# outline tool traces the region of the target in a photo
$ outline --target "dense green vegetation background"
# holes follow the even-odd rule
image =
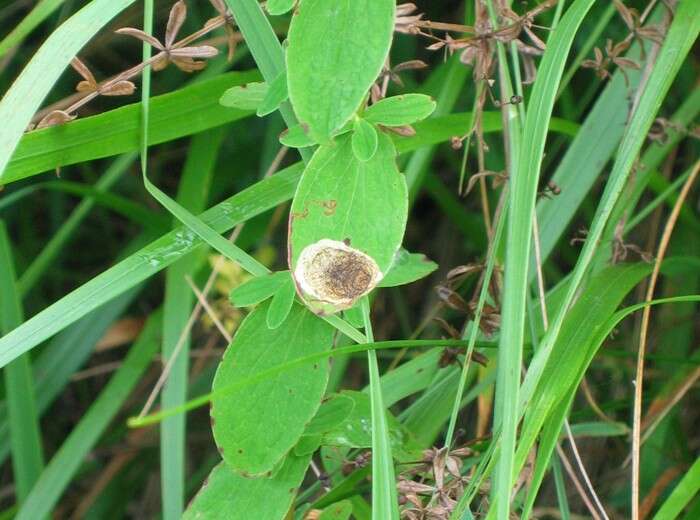
[[[372,392],[361,394],[374,374],[361,345],[333,358],[328,383],[309,408],[289,408],[290,415],[316,412],[322,394],[332,397],[300,439],[269,480],[230,474],[214,441],[208,406],[178,412],[141,428],[127,427],[127,419],[209,394],[220,357],[250,309],[232,306],[228,293],[257,274],[287,269],[287,219],[295,189],[313,147],[293,148],[293,107],[278,101],[264,118],[255,116],[263,97],[219,103],[228,89],[266,80],[271,91],[285,59],[272,31],[284,42],[292,15],[267,16],[254,0],[187,0],[181,28],[166,28],[174,1],[155,1],[152,30],[163,48],[194,35],[185,45],[213,46],[175,56],[144,85],[139,69],[108,93],[95,85],[143,63],[142,42],[115,29],[148,27],[149,1],[8,0],[0,8],[0,243],[0,353],[5,383],[0,395],[0,518],[179,518],[209,474],[210,484],[190,518],[287,518],[376,518],[463,518],[533,514],[537,518],[700,518],[698,439],[700,220],[698,197],[698,60],[690,51],[700,27],[696,0],[611,3],[582,0],[555,3],[466,1],[420,2],[399,21],[386,72],[376,84],[390,95],[423,92],[438,103],[431,117],[389,134],[408,187],[409,214],[402,247],[435,261],[437,269],[414,283],[387,287],[372,294],[370,328],[359,312],[342,317],[376,341],[380,376]],[[286,380],[309,373],[297,365],[245,383],[227,403],[257,402],[242,422],[275,433],[275,393]],[[250,359],[250,366],[295,358],[286,336],[276,334],[263,314],[255,341],[276,347]],[[307,323],[309,337],[334,336],[303,353],[350,346],[346,336]],[[144,164],[153,183],[202,220],[182,226],[188,219],[143,184]],[[337,425],[386,431],[385,453],[367,431],[343,445]],[[201,222],[236,241],[227,260],[212,248]],[[369,461],[370,446],[376,459],[393,466],[397,482],[388,482]],[[379,496],[391,501],[397,483],[399,504],[386,517],[375,508]],[[377,429],[378,389],[390,414]],[[489,16],[516,33],[484,30]],[[82,93],[100,93],[82,106],[75,87],[82,80]],[[303,308],[296,306],[288,319],[304,325]],[[482,30],[478,45],[459,45],[475,37],[468,28]],[[642,359],[643,393],[634,396]],[[270,1],[266,8],[283,12],[285,2]],[[663,297],[664,305],[636,305]],[[83,66],[66,66],[77,53]],[[318,110],[334,103],[321,95]],[[352,41],[342,52],[361,52]],[[144,106],[151,122],[143,133]],[[371,214],[367,223],[392,216]],[[466,365],[465,348],[475,351]]]

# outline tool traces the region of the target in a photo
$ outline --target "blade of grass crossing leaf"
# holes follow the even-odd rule
[[[522,143],[517,154],[512,156],[514,170],[511,174],[510,197],[510,217],[508,223],[508,238],[505,261],[504,297],[502,311],[503,324],[501,331],[498,366],[496,410],[501,410],[500,421],[496,417],[495,424],[502,424],[501,450],[496,470],[496,484],[491,495],[502,498],[497,505],[493,504],[490,514],[497,513],[498,519],[505,520],[509,519],[511,486],[513,475],[517,428],[519,416],[516,412],[519,399],[519,393],[526,300],[528,283],[528,264],[530,253],[533,219],[541,163],[556,92],[574,36],[594,0],[577,0],[571,6],[550,38],[534,84],[522,133]]]
[[[24,501],[38,478],[43,466],[43,452],[35,396],[35,391],[29,354],[24,354],[5,367],[4,372],[13,472],[17,499],[20,503]],[[16,283],[11,245],[4,223],[0,221],[0,323],[3,335],[22,323],[22,307]]]
[[[66,0],[41,0],[30,12],[0,43],[0,58],[6,54],[9,50],[18,45],[39,25],[55,11]]]
[[[166,270],[165,297],[163,307],[163,339],[162,348],[163,358],[168,360],[177,355],[171,367],[170,373],[162,391],[161,403],[164,408],[181,405],[187,398],[190,340],[189,335],[182,341],[180,337],[186,327],[194,302],[193,292],[185,281],[185,276],[193,276],[202,258],[198,252],[192,252],[179,260]],[[205,207],[218,151],[224,134],[221,128],[196,135],[192,140],[177,196],[178,201],[189,210],[198,213]],[[170,502],[174,511],[176,503],[182,509],[184,502],[186,420],[184,416],[175,416],[164,422],[161,428],[161,456],[162,494],[164,503]]]
[[[682,0],[679,4],[671,25],[636,110],[627,127],[611,173],[575,268],[562,306],[559,310],[543,340],[540,348],[531,362],[524,384],[520,408],[531,398],[566,317],[567,311],[576,294],[598,248],[600,239],[615,204],[624,188],[637,155],[646,138],[647,133],[667,92],[687,54],[695,41],[700,30],[700,11],[693,0]]]
[[[383,403],[377,358],[375,350],[369,350],[368,358],[370,385],[372,432],[372,518],[376,520],[399,520],[398,501],[392,453],[385,408]],[[364,317],[367,342],[374,342],[370,317],[369,301],[365,296],[361,304]]]
[[[159,344],[158,337],[161,324],[160,312],[152,314],[142,332],[132,346],[122,364],[101,393],[63,443],[42,473],[38,482],[16,516],[16,520],[35,520],[49,515],[54,506],[68,486],[86,457],[94,447],[102,434],[128,397],[156,354]]]
[[[77,52],[105,25],[125,8],[132,4],[136,0],[94,0],[86,5],[50,35],[12,85],[0,103],[0,121],[4,121],[0,135],[0,183],[4,182],[2,174],[16,146],[34,114]]]

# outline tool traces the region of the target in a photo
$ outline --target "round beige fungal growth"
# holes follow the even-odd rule
[[[328,239],[323,239],[304,248],[300,254],[294,276],[304,295],[312,299],[330,304],[339,309],[349,308],[362,296],[371,291],[381,279],[383,275],[375,261],[368,255],[341,242]]]

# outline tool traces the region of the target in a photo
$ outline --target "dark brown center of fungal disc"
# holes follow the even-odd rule
[[[354,252],[330,247],[326,247],[317,251],[311,260],[306,270],[310,284],[315,288],[319,295],[329,299],[338,300],[353,300],[365,293],[371,287],[375,274],[375,269],[365,256]]]

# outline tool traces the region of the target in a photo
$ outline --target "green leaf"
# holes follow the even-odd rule
[[[225,463],[219,463],[212,471],[183,515],[183,520],[248,520],[255,518],[269,520],[283,520],[290,508],[310,462],[310,455],[300,456],[290,454],[278,472],[271,478],[246,478],[230,469]]]
[[[364,392],[345,390],[340,392],[340,395],[351,398],[354,404],[351,413],[338,425],[323,433],[322,444],[328,446],[336,446],[352,448],[372,448],[371,405],[370,396]],[[390,412],[386,411],[388,431],[394,456],[399,460],[411,460],[420,450],[413,437]]]
[[[301,125],[296,125],[281,133],[279,139],[280,143],[291,148],[302,148],[318,144],[317,141],[310,136],[307,129]]]
[[[397,253],[394,261],[385,277],[379,282],[378,287],[393,287],[408,284],[423,278],[427,276],[439,267],[436,263],[428,259],[425,255],[417,253],[410,253],[402,247]]]
[[[269,14],[275,16],[281,15],[286,13],[292,9],[296,0],[268,0],[266,4],[266,8]]]
[[[267,328],[266,319],[269,303],[262,303],[246,317],[218,367],[212,388],[213,393],[211,412],[214,437],[224,459],[231,469],[248,476],[261,475],[272,471],[274,467],[299,440],[306,425],[317,412],[327,383],[329,368],[327,363],[316,363],[296,368],[267,381],[251,385],[243,390],[226,391],[227,386],[265,370],[303,356],[325,351],[332,346],[333,328],[299,305],[294,305],[284,325],[274,330]]]
[[[431,115],[434,111],[437,105],[435,101],[432,97],[422,94],[407,94],[386,98],[381,100],[367,108],[363,114],[363,117],[372,123],[387,126],[399,126],[408,125],[424,119]]]
[[[340,393],[331,395],[328,399],[324,401],[316,414],[306,427],[303,435],[310,435],[323,434],[338,426],[342,422],[347,419],[354,409],[355,401],[349,396]]]
[[[232,87],[224,92],[219,101],[222,106],[230,108],[235,108],[239,110],[256,110],[260,106],[267,95],[269,90],[268,84],[262,82],[252,82],[246,84]]]
[[[387,272],[402,241],[407,217],[407,191],[405,179],[396,167],[394,146],[386,135],[380,133],[378,150],[371,160],[364,162],[358,160],[353,154],[350,136],[341,136],[334,145],[324,145],[318,148],[301,178],[290,212],[290,267],[307,303],[317,311],[333,312],[350,307],[376,284],[377,278]],[[345,262],[348,279],[342,287],[333,281],[327,283],[322,274],[338,262]],[[321,265],[313,263],[321,259]],[[300,263],[302,251],[305,256]]]
[[[377,131],[373,125],[365,120],[360,118],[356,118],[353,125],[352,144],[353,151],[357,159],[364,162],[368,161],[373,157],[377,150],[378,144],[378,138]]]
[[[266,322],[269,329],[276,329],[283,323],[289,314],[293,305],[296,293],[294,282],[287,271],[284,282],[277,290],[270,303],[266,317]]]
[[[275,80],[271,82],[264,97],[257,108],[257,115],[260,117],[270,114],[276,110],[288,99],[287,82],[287,78],[285,73],[281,73]]]
[[[320,515],[318,520],[348,520],[353,510],[352,503],[348,500],[342,500],[324,509]]]
[[[300,123],[308,124],[312,135],[320,142],[327,142],[333,133],[346,123],[358,109],[363,101],[368,90],[379,74],[388,54],[392,39],[394,26],[395,0],[358,0],[342,2],[330,2],[326,0],[304,0],[292,20],[288,35],[287,64],[290,99]]]
[[[289,277],[289,271],[282,271],[267,274],[262,276],[254,277],[233,289],[230,294],[230,301],[234,306],[239,307],[253,306],[273,296],[284,284]]]
[[[322,440],[322,436],[319,434],[314,434],[312,435],[303,435],[295,446],[293,450],[295,455],[300,456],[308,455],[312,454],[318,450],[321,444]]]
[[[83,118],[61,125],[33,131],[23,135],[12,159],[0,180],[4,184],[63,166],[139,150],[139,136],[141,103],[134,103],[96,115]],[[154,97],[150,101],[149,145],[158,144],[196,133],[250,116],[250,112],[221,107],[219,99],[226,88],[238,83],[246,83],[259,77],[257,72],[232,72],[182,88],[170,93]]]
[[[47,38],[15,81],[0,102],[0,120],[3,124],[0,134],[0,185],[8,182],[4,171],[19,141],[32,118],[73,58],[83,46],[111,20],[128,6],[134,3],[134,0],[96,0],[89,3],[66,21]]]

